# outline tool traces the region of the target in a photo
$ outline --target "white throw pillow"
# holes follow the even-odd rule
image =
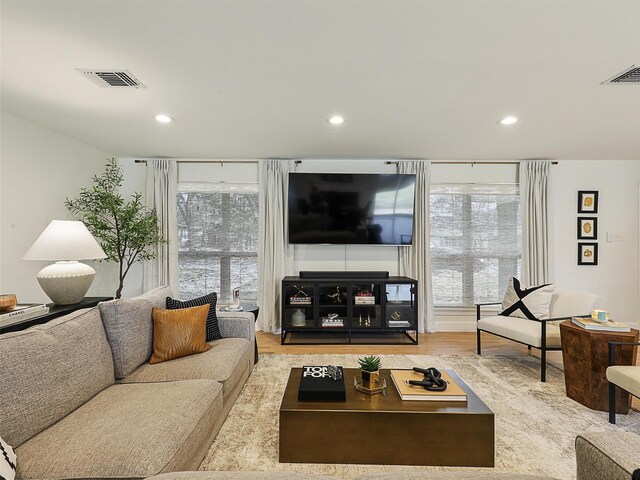
[[[14,480],[16,471],[16,456],[12,447],[10,447],[0,436],[0,478],[3,478],[7,480]]]
[[[503,310],[499,315],[539,320],[548,319],[550,314],[550,305],[555,284],[548,284],[526,288],[522,288],[518,279],[512,277],[507,288],[502,305]]]

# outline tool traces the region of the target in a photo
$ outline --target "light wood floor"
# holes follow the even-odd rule
[[[476,333],[456,333],[446,332],[420,335],[418,345],[280,345],[280,336],[262,332],[256,332],[259,353],[290,354],[412,354],[437,355],[476,355]],[[528,351],[527,347],[501,338],[493,335],[483,334],[482,339],[482,352],[488,354],[502,354],[506,355],[515,354],[532,355],[539,358],[539,351],[535,349]],[[562,352],[547,352],[548,363],[563,369]],[[632,406],[640,410],[640,399],[633,398]],[[637,364],[640,365],[640,357]]]
[[[437,333],[420,335],[418,345],[280,345],[280,336],[258,331],[256,335],[260,353],[291,354],[413,354],[436,355],[476,355],[476,333]],[[539,352],[533,348],[529,353],[526,346],[491,335],[484,334],[482,338],[482,345],[483,353],[492,354],[529,354],[539,357]],[[562,368],[562,352],[547,352],[549,362]]]

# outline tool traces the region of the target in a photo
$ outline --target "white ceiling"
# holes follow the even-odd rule
[[[370,1],[329,0],[255,1],[87,1],[1,1],[2,79],[2,109],[119,156],[161,156],[190,158],[315,157],[415,157],[437,159],[511,159],[534,158],[589,159],[640,159],[640,85],[599,85],[605,80],[640,61],[640,0]],[[149,88],[137,90],[102,89],[76,72],[76,68],[127,68]],[[511,128],[497,125],[497,120],[508,114],[518,115],[520,122]],[[172,125],[158,125],[152,117],[162,111],[176,118]],[[333,113],[343,114],[347,123],[337,128],[325,121]]]

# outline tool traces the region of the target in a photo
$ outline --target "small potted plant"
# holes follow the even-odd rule
[[[374,356],[366,356],[357,360],[360,366],[363,383],[363,387],[370,389],[376,388],[379,380],[379,370],[381,365],[381,361],[380,357]]]

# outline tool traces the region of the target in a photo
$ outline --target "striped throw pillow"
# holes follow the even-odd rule
[[[207,295],[186,301],[175,300],[170,297],[166,297],[166,308],[170,310],[175,309],[189,308],[209,304],[210,308],[207,316],[206,325],[206,341],[218,340],[222,338],[219,328],[216,312],[217,294],[214,292]]]

